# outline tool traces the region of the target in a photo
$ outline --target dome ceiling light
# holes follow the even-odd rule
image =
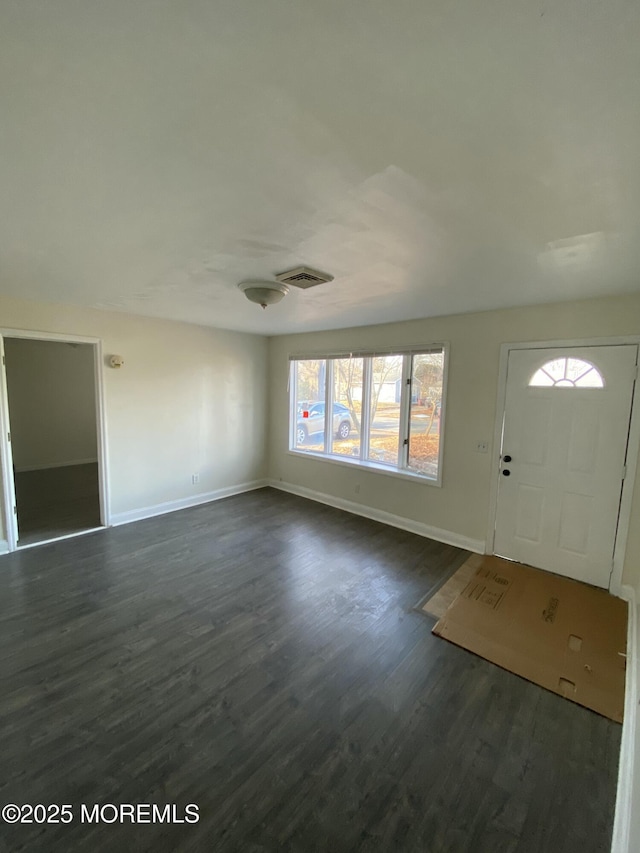
[[[283,297],[289,293],[289,285],[305,290],[309,288],[332,281],[334,276],[306,267],[302,266],[276,275],[276,281],[264,280],[250,280],[239,283],[238,287],[245,295],[248,300],[260,305],[264,309],[268,306],[281,301]]]
[[[281,301],[285,295],[289,293],[289,288],[283,283],[269,281],[258,280],[241,282],[238,287],[245,295],[248,300],[260,305],[265,309],[269,305],[275,304]]]

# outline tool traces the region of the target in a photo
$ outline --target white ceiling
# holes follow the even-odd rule
[[[640,4],[635,0],[468,0],[93,0],[3,0],[0,16],[0,292],[37,300],[76,303],[266,334],[340,327],[640,290]],[[334,282],[306,292],[297,290],[266,311],[248,302],[235,286],[243,279],[268,277],[303,263],[334,274]]]

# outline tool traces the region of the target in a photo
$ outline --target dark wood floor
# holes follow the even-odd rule
[[[74,804],[74,822],[66,826],[0,826],[2,851],[177,851],[423,853],[592,853],[609,850],[621,727],[430,635],[431,621],[413,610],[413,605],[466,558],[462,551],[267,488],[205,506],[0,557],[1,757],[1,802]],[[81,824],[79,804],[197,803],[201,819],[196,825]]]
[[[21,472],[15,472],[16,503],[18,514],[19,546],[24,546],[100,526],[100,511],[97,463]]]

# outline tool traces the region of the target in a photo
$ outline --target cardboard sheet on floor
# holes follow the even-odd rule
[[[437,619],[441,618],[448,608],[463,590],[474,575],[477,569],[482,564],[483,556],[476,554],[472,554],[455,572],[432,596],[431,592],[417,604],[416,608],[420,612]]]
[[[474,575],[457,598],[433,628],[434,633],[524,678],[618,722],[623,718],[625,678],[627,623],[627,603],[602,590],[542,571],[493,557],[485,557]]]

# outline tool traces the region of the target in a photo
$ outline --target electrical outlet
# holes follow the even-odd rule
[[[198,473],[194,473],[193,475],[192,473],[192,484],[194,484],[194,485],[199,483],[199,475]]]
[[[481,453],[487,453],[488,451],[488,442],[486,441],[477,441],[476,446],[476,452]]]

